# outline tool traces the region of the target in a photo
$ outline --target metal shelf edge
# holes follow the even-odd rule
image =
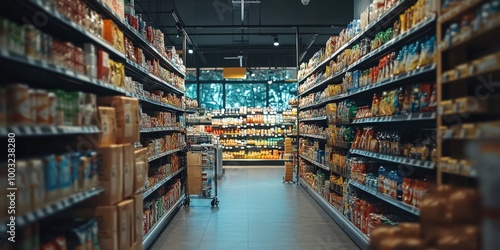
[[[162,186],[167,182],[173,178],[175,176],[181,172],[184,171],[184,167],[182,167],[182,168],[178,170],[170,175],[166,177],[149,189],[144,192],[143,195],[143,200],[144,200],[155,191]]]
[[[299,178],[299,183],[306,191],[327,213],[348,235],[360,248],[365,250],[368,249],[369,240],[367,236],[365,235],[339,212],[322,197],[310,186],[301,178]]]
[[[176,213],[178,208],[183,204],[185,198],[185,194],[182,194],[179,199],[173,207],[157,221],[146,235],[145,234],[142,241],[142,245],[144,249],[149,249],[149,248],[154,242],[158,237],[161,232],[162,232],[164,227],[175,213]]]
[[[354,186],[364,191],[365,192],[370,194],[380,199],[385,201],[390,204],[408,212],[418,216],[420,215],[420,210],[417,208],[411,206],[399,201],[395,200],[388,196],[382,194],[378,192],[378,191],[361,184],[355,181],[351,180],[349,180],[349,184]]]

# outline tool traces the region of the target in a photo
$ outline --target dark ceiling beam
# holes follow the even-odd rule
[[[281,28],[286,29],[293,29],[297,27],[302,28],[344,28],[347,26],[344,24],[319,24],[307,25],[293,24],[288,25],[185,25],[184,28],[195,29],[277,29]],[[175,28],[175,25],[160,25],[160,27],[165,28]]]
[[[190,33],[190,36],[240,36],[243,34],[233,33]],[[256,36],[260,35],[264,36],[277,35],[295,35],[297,34],[293,32],[287,33],[280,33],[272,32],[268,33],[262,32],[260,33],[243,33],[244,37],[246,35]],[[317,33],[300,33],[300,35],[309,35],[328,36],[337,35],[340,33],[336,32],[332,32],[334,33],[321,34]]]

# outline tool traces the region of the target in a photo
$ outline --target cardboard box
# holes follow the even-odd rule
[[[123,178],[123,149],[122,145],[111,145],[107,146],[101,146],[97,149],[99,184],[104,187],[105,191],[101,194],[90,200],[89,202],[96,205],[106,206],[115,204],[121,201],[123,196],[122,188]]]
[[[188,184],[189,194],[201,194],[202,184],[202,166],[200,165],[189,165],[187,166]]]
[[[142,249],[143,229],[143,215],[144,217],[143,208],[143,194],[133,195],[134,205],[134,226],[133,240],[136,242],[141,242],[141,247]]]
[[[132,248],[134,242],[133,239],[133,232],[136,230],[133,228],[134,222],[134,200],[128,199],[117,204],[118,210],[118,241],[119,249],[128,249]]]
[[[202,155],[198,153],[187,152],[187,164],[190,165],[201,165],[202,163]]]
[[[133,244],[132,250],[140,250],[144,249],[142,247],[142,240],[138,241]]]
[[[98,230],[99,246],[100,244],[101,249],[112,250],[117,250],[121,249],[118,244],[118,215],[117,206],[106,206],[102,207],[97,207],[95,211],[95,216],[98,222],[99,227]]]
[[[134,170],[135,168],[134,149],[133,145],[129,143],[130,144],[122,144],[123,154],[123,186],[122,184],[123,199],[124,199],[132,195],[134,190]]]
[[[147,179],[148,169],[148,153],[147,155],[148,150],[147,148],[143,148],[138,150],[137,149],[134,153],[135,157],[134,180],[134,186],[133,190],[134,193],[144,187]]]
[[[115,108],[115,114],[117,126],[117,143],[134,143],[140,141],[140,124],[139,103],[138,99],[120,96],[115,96],[111,97],[102,97],[98,98],[98,106],[110,106]]]
[[[97,145],[111,145],[116,143],[116,137],[117,123],[115,113],[115,109],[111,107],[98,107],[98,126],[101,132],[98,137]]]

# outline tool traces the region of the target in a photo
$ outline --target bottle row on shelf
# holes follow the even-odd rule
[[[216,129],[212,129],[207,132],[224,137],[225,136],[279,136],[293,132],[293,126],[285,126],[284,128],[279,126],[275,126],[268,129],[260,128],[234,128]]]
[[[324,90],[316,93],[312,93],[306,96],[301,97],[300,102],[300,106],[304,106],[320,102],[329,98],[350,93],[355,93],[368,86],[374,86],[379,83],[385,82],[400,74],[412,72],[416,72],[416,70],[428,65],[434,63],[435,52],[427,57],[432,58],[424,64],[418,64],[418,58],[422,58],[422,56],[418,57],[418,53],[410,54],[408,47],[404,46],[396,58],[395,53],[394,53],[385,57],[380,60],[381,62],[378,66],[368,70],[348,72],[344,76],[342,84],[331,84]],[[409,48],[417,48],[419,44],[418,42],[409,46]],[[411,66],[407,67],[407,62]],[[431,97],[430,93],[427,98]]]
[[[284,155],[282,150],[272,150],[262,149],[264,150],[256,151],[245,151],[243,150],[235,152],[223,152],[223,159],[226,160],[242,159],[269,160],[273,160],[284,159],[283,157]]]
[[[437,156],[435,133],[432,131],[389,131],[377,129],[370,127],[367,127],[357,130],[356,135],[352,143],[352,149],[357,149],[387,155],[399,156],[411,159],[426,161],[435,161]]]
[[[500,15],[500,2],[496,0],[490,0],[486,1],[464,1],[464,3],[457,1],[444,1],[445,9],[451,14],[453,14],[454,10],[458,9],[462,6],[472,3],[473,4],[477,4],[483,2],[481,6],[477,8],[477,11],[463,15],[455,20],[449,19],[446,12],[441,16],[440,21],[443,22],[443,20],[449,21],[452,23],[446,24],[447,28],[444,32],[444,36],[441,43],[439,45],[440,50],[445,50],[449,48],[460,44],[467,41],[476,35],[499,27]]]
[[[283,138],[268,138],[266,139],[247,139],[243,140],[233,139],[220,139],[220,144],[227,147],[234,147],[255,146],[263,146],[276,147],[283,144]]]

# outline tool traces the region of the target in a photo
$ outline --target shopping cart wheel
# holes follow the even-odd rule
[[[184,201],[184,206],[190,206],[190,198],[188,197],[186,197]]]
[[[216,197],[212,199],[211,204],[212,207],[217,206],[218,206],[219,202],[217,198],[218,197]]]

